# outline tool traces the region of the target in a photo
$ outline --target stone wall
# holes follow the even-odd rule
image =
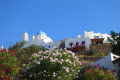
[[[105,44],[100,44],[92,45],[91,43],[90,48],[90,50],[94,50],[96,52],[103,52],[105,55],[106,57],[108,55],[110,51],[110,47],[109,43],[103,43]]]

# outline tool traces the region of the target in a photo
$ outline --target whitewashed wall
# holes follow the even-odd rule
[[[60,41],[56,41],[58,42],[54,42],[49,45],[51,46],[50,49],[55,48],[59,48],[60,46]]]
[[[85,41],[85,45],[89,50],[90,43],[90,39],[89,38],[79,37],[81,38],[77,38],[69,40],[65,40],[65,48],[69,48],[72,47],[68,44],[73,43],[73,44],[72,48],[75,44],[76,46],[76,42],[79,42],[79,46],[82,42],[83,41]]]
[[[100,33],[95,33],[92,31],[86,32],[88,31],[84,31],[84,36],[85,38],[89,37],[90,39],[94,39],[94,36],[99,36],[99,38],[104,38],[103,44],[104,43],[108,43],[107,38],[108,37],[109,37],[111,36],[106,34],[108,33],[102,34],[99,32]]]
[[[112,62],[113,61],[115,60],[114,57],[118,57],[119,56],[112,54],[114,53],[109,53],[109,55],[93,63],[90,64],[96,66],[97,66],[98,63],[99,65],[109,69],[113,69],[114,71],[115,68]]]
[[[85,38],[90,37],[88,38],[93,39],[94,37],[94,33],[95,32],[91,31],[90,32],[84,31],[84,36]]]

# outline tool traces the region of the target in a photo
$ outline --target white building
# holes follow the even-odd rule
[[[65,40],[65,48],[69,48],[74,47],[78,45],[82,46],[83,44],[83,42],[87,49],[88,48],[89,50],[90,44],[92,44],[91,39],[103,39],[103,43],[108,43],[108,38],[110,38],[110,35],[107,35],[107,33],[103,34],[99,33],[95,33],[92,31],[88,31],[90,32],[85,31],[84,34],[84,36],[77,35],[77,37],[73,39],[69,40]]]
[[[65,40],[65,48],[69,48],[79,46],[79,45],[82,46],[87,46],[85,47],[89,49],[90,44],[90,40],[89,37],[86,37],[86,38],[79,35],[77,35],[77,37],[73,39],[67,40]]]
[[[109,37],[111,36],[106,34],[108,33],[102,34],[99,32],[100,33],[95,33],[92,31],[86,32],[88,31],[84,31],[84,36],[85,38],[89,37],[90,39],[103,38],[104,38],[103,44],[104,43],[108,43],[108,38],[111,38]]]
[[[23,35],[22,41],[25,41],[26,42],[24,46],[23,47],[23,48],[28,47],[33,44],[38,46],[42,46],[48,49],[55,48],[53,47],[58,47],[60,43],[59,42],[55,42],[54,44],[53,40],[49,37],[47,37],[47,35],[42,31],[38,32],[35,36],[33,35],[30,39],[30,44],[28,41],[29,37],[28,39],[28,35],[26,31]]]

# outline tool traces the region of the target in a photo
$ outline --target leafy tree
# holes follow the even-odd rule
[[[32,45],[31,46],[24,48],[20,49],[20,53],[19,51],[16,55],[18,58],[21,57],[23,62],[21,63],[25,64],[28,64],[29,58],[31,57],[33,53],[36,53],[42,50],[43,51],[47,50],[46,49],[40,46]]]
[[[13,50],[17,51],[18,50],[24,46],[25,42],[24,41],[20,42],[15,42],[17,43],[12,46],[9,46],[8,50],[10,51]]]
[[[111,34],[111,37],[109,41],[110,41],[110,44],[111,52],[119,56],[120,56],[120,32],[118,33],[113,32],[115,31],[111,31],[110,36]]]
[[[111,35],[110,33],[111,37],[110,41],[109,39],[110,42],[111,52],[119,56],[120,56],[120,32],[118,33],[113,32],[115,31],[111,31]],[[120,58],[117,59],[113,61],[114,64],[118,64],[118,68],[117,73],[119,80],[120,80]]]

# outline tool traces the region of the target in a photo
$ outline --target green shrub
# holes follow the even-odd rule
[[[97,52],[93,50],[89,50],[86,55],[90,56],[94,56],[103,57],[105,56],[103,52]]]
[[[102,52],[100,52],[98,53],[93,54],[99,57],[105,57],[104,53]]]
[[[30,59],[28,60],[30,60],[29,64],[24,67],[23,69],[24,71],[22,77],[23,78],[35,80],[71,80],[75,78],[76,78],[76,76],[80,68],[81,62],[79,62],[79,59],[74,55],[76,54],[70,51],[68,51],[64,49],[65,50],[52,50],[43,52],[41,51],[37,53],[34,53]]]
[[[92,56],[95,54],[95,51],[91,50],[88,50],[88,53],[85,55]]]
[[[112,70],[108,70],[102,67],[98,67],[100,66],[98,64],[97,67],[93,66],[89,66],[82,69],[80,71],[78,75],[78,80],[117,80],[115,74],[114,76],[114,71]]]

